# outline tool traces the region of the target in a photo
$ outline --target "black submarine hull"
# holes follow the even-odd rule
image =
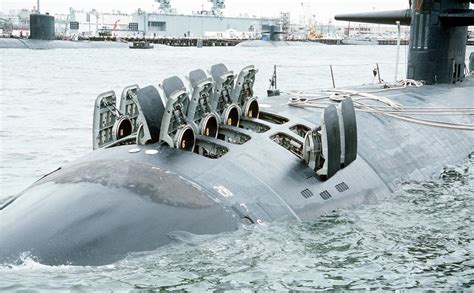
[[[0,38],[0,49],[88,49],[111,48],[127,48],[129,44],[118,42],[108,42],[74,41],[52,40],[21,39],[11,38]]]
[[[289,130],[297,124],[319,126],[322,109],[290,107],[287,103],[290,96],[280,96],[259,101],[263,110],[289,118],[286,123],[277,124],[255,119],[270,128],[263,134],[240,129],[252,138],[241,146],[218,141],[230,150],[222,158],[213,159],[158,144],[139,146],[131,145],[99,150],[46,176],[0,208],[0,262],[16,262],[25,252],[44,264],[100,265],[111,263],[126,256],[130,252],[152,250],[172,242],[181,232],[202,235],[234,231],[242,225],[261,224],[277,221],[309,221],[338,209],[376,202],[398,190],[403,182],[414,180],[421,181],[437,178],[445,165],[464,161],[474,150],[474,136],[472,131],[434,127],[412,123],[373,113],[357,112],[358,136],[358,158],[326,181],[320,180],[313,171],[298,158],[270,138],[277,133],[296,135]],[[473,80],[467,79],[460,85],[427,86],[420,88],[407,88],[383,92],[384,96],[409,107],[464,107],[472,105]],[[474,124],[473,115],[456,116],[456,122]],[[374,87],[362,87],[350,90],[369,91]]]

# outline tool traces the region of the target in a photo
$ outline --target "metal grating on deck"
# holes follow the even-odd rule
[[[309,198],[313,196],[314,195],[313,192],[308,189],[303,189],[305,190],[301,191],[302,196],[305,198]]]
[[[342,182],[340,183],[335,186],[336,190],[342,193],[343,192],[349,190],[349,186],[344,182]]]
[[[331,194],[326,190],[322,192],[321,191],[320,195],[324,200],[328,200],[328,199],[332,198]]]

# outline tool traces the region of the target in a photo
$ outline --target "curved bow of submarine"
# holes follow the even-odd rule
[[[93,128],[93,146],[95,151],[77,162],[71,163],[44,177],[12,200],[0,207],[0,262],[14,262],[25,251],[44,264],[97,265],[111,263],[130,252],[151,250],[169,243],[173,232],[182,231],[194,234],[214,234],[235,230],[242,224],[255,224],[280,220],[305,221],[338,208],[359,204],[375,194],[382,194],[388,191],[383,182],[364,160],[357,158],[357,134],[354,108],[350,98],[337,107],[333,105],[318,113],[309,121],[295,117],[289,118],[262,111],[252,89],[257,71],[253,66],[244,67],[239,74],[235,74],[222,64],[215,64],[208,73],[201,70],[192,71],[188,77],[191,93],[179,77],[166,78],[160,88],[131,86],[124,89],[118,107],[114,91],[98,95],[95,105]],[[359,170],[366,170],[365,176],[357,178]]]
[[[100,265],[110,263],[122,257],[128,252],[151,250],[171,242],[169,233],[176,231],[185,231],[195,234],[214,234],[237,229],[239,222],[231,212],[220,205],[204,190],[176,174],[162,170],[146,163],[134,162],[121,158],[102,160],[97,155],[92,161],[82,162],[65,167],[40,180],[21,194],[20,197],[1,210],[0,259],[6,261],[15,261],[21,253],[27,252],[43,263],[50,264]]]

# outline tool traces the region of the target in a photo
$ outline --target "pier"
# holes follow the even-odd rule
[[[316,42],[321,43],[328,45],[340,45],[342,44],[342,40],[337,38],[322,38],[318,39],[312,40],[312,42]]]
[[[109,36],[105,37],[91,37],[87,40],[92,41],[118,41],[127,42],[146,41],[150,43],[170,46],[177,47],[196,47],[201,42],[203,47],[230,47],[235,46],[240,43],[247,40],[241,39],[209,39],[187,38],[144,38],[128,37],[124,38],[112,37]]]
[[[381,39],[377,40],[378,44],[379,45],[397,45],[397,39]],[[400,42],[401,45],[408,45],[409,41],[405,39],[401,39]]]

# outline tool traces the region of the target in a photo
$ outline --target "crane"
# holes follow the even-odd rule
[[[301,2],[301,6],[303,10],[304,16],[303,15],[304,19],[303,21],[305,28],[306,26],[308,27],[307,38],[309,40],[314,40],[322,37],[322,34],[316,29],[315,22],[315,17],[312,13],[310,4],[309,0],[305,2]]]

